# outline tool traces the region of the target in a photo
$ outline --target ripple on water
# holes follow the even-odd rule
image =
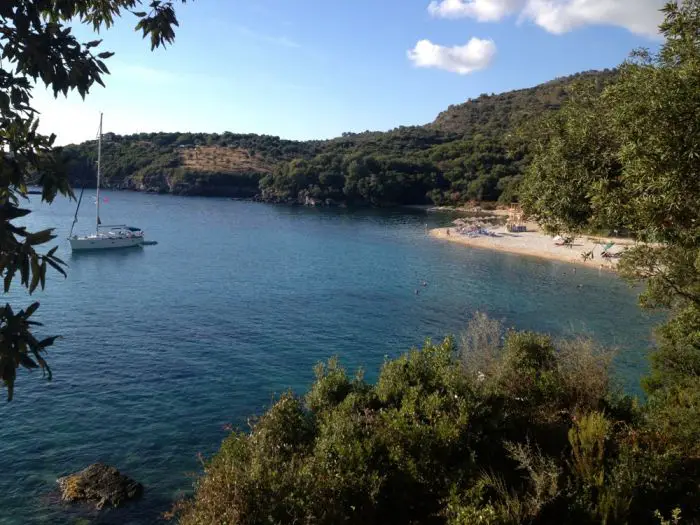
[[[434,225],[441,218],[408,211],[307,210],[233,201],[105,192],[110,197],[103,221],[130,218],[160,244],[127,252],[71,256],[64,241],[59,252],[70,264],[68,280],[50,275],[47,290],[38,294],[45,333],[65,336],[49,353],[55,376],[52,384],[41,380],[38,374],[20,373],[15,402],[0,407],[0,467],[0,524],[61,523],[82,516],[95,523],[152,523],[176,496],[192,487],[190,473],[198,471],[197,453],[212,454],[225,436],[224,424],[245,425],[248,416],[262,411],[277,394],[291,388],[301,392],[313,379],[313,364],[337,354],[348,368],[364,367],[371,381],[385,358],[421,344],[426,337],[438,338],[460,330],[474,310],[482,310],[512,326],[561,334],[585,332],[620,348],[618,371],[628,390],[636,388],[654,319],[638,311],[633,292],[613,276],[582,268],[573,274],[569,265],[445,244],[425,236],[425,222]],[[54,501],[55,478],[98,460],[114,464],[148,487],[143,501],[122,511],[99,514],[66,508]],[[64,240],[74,212],[72,203],[58,200],[51,208],[33,202],[32,227],[56,227]],[[78,226],[90,227],[92,209],[85,207]],[[15,289],[9,299],[20,304],[29,300]]]

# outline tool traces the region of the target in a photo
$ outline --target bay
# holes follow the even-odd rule
[[[52,273],[43,292],[37,292],[42,335],[62,334],[49,356],[55,379],[47,383],[36,373],[19,372],[14,402],[0,404],[0,524],[73,523],[82,518],[95,523],[152,523],[178,497],[192,488],[192,474],[200,470],[198,455],[214,454],[230,425],[244,428],[249,415],[260,414],[278,394],[290,389],[301,393],[313,381],[313,365],[336,354],[351,371],[360,366],[373,381],[383,361],[421,344],[427,336],[436,339],[461,331],[474,311],[483,311],[513,327],[549,332],[560,337],[583,333],[620,349],[615,368],[622,386],[636,393],[657,318],[638,309],[635,291],[612,274],[556,262],[456,246],[428,237],[425,228],[443,225],[450,217],[407,210],[306,209],[218,199],[189,198],[107,191],[102,208],[102,223],[127,223],[142,227],[158,245],[114,253],[71,254],[66,240],[76,204],[60,198],[51,207],[33,198],[27,223],[31,228],[56,227],[60,255],[69,265],[67,279]],[[97,513],[57,503],[55,478],[80,469],[97,460],[113,464],[147,486],[143,500],[122,510]],[[94,192],[86,191],[76,232],[89,231],[94,225]],[[20,308],[32,301],[16,284],[7,299]]]

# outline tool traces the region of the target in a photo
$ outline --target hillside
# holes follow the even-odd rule
[[[595,83],[599,88],[613,77],[614,72],[606,70],[559,78],[541,85],[497,95],[485,95],[448,108],[429,125],[402,127],[386,132],[346,133],[332,140],[303,142],[250,134],[153,133],[122,136],[106,133],[103,148],[103,179],[107,187],[188,195],[214,195],[250,198],[256,196],[264,201],[309,204],[345,202],[349,204],[383,206],[426,203],[455,204],[470,200],[500,200],[509,202],[517,198],[517,184],[528,162],[527,146],[513,134],[522,124],[549,111],[556,111],[567,98],[572,84],[579,81]],[[95,186],[96,141],[65,147],[64,152],[70,176],[74,186]]]
[[[146,133],[124,136],[107,133],[103,139],[103,183],[105,187],[185,195],[214,195],[251,198],[259,192],[259,181],[280,163],[302,156],[311,156],[316,153],[319,142],[304,143],[285,140],[275,137],[249,134],[159,133]],[[97,146],[95,140],[65,147],[63,153],[71,181],[76,186],[94,187],[96,178],[96,166]]]
[[[558,110],[568,97],[568,88],[576,81],[594,81],[599,89],[616,74],[614,70],[582,72],[571,76],[561,77],[537,86],[494,95],[483,94],[475,99],[471,99],[461,104],[451,106],[437,117],[428,127],[450,133],[464,135],[476,132],[483,133],[503,132],[518,126],[530,119],[538,116],[547,111]]]

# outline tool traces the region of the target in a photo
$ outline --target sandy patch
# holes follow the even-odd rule
[[[489,249],[522,255],[560,261],[595,268],[610,270],[615,270],[617,265],[617,259],[603,258],[602,254],[605,245],[610,242],[616,243],[608,252],[618,254],[634,242],[627,239],[613,239],[584,236],[577,237],[571,246],[558,246],[553,237],[542,232],[533,223],[528,223],[528,231],[515,233],[508,232],[504,226],[486,228],[494,235],[485,235],[469,236],[459,233],[456,227],[434,229],[429,232],[431,236],[451,242],[479,248]],[[584,261],[583,254],[593,252],[593,258]]]

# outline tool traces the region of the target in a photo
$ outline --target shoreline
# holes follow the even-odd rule
[[[612,239],[589,236],[581,236],[576,238],[572,247],[556,246],[553,237],[545,234],[528,222],[528,231],[515,233],[508,232],[504,226],[500,226],[489,229],[495,236],[481,235],[472,237],[459,233],[456,227],[432,229],[428,232],[430,236],[437,239],[469,247],[498,251],[523,256],[535,257],[540,259],[553,260],[581,266],[615,272],[618,259],[602,259],[603,245],[613,241],[616,245],[610,249],[610,253],[617,253],[634,242],[628,239]],[[594,258],[584,261],[581,253],[593,251]]]
[[[422,205],[402,205],[400,206],[409,209],[420,210],[427,213],[446,212],[458,214],[489,216],[500,217],[507,217],[510,213],[509,209],[502,207],[496,207],[492,209],[483,208],[479,206],[452,206],[429,204]]]

